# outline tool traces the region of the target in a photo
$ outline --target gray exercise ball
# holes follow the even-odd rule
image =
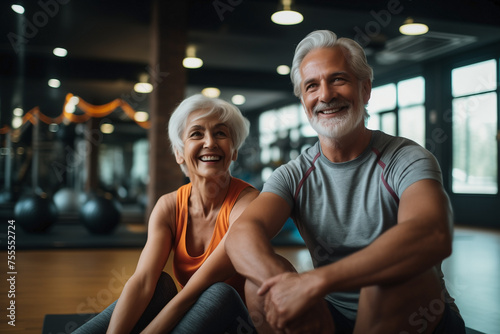
[[[69,188],[62,188],[55,193],[53,198],[54,202],[58,209],[62,213],[67,213],[78,212],[80,205],[80,193],[73,189]]]

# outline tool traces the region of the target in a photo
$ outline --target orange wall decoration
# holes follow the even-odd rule
[[[35,107],[27,112],[23,117],[21,127],[29,122],[36,125],[38,119],[47,124],[59,124],[63,122],[81,123],[86,121],[92,117],[95,118],[102,118],[114,112],[117,108],[121,108],[130,119],[134,121],[140,126],[145,129],[149,129],[150,125],[149,121],[140,122],[135,120],[134,116],[136,112],[127,102],[121,99],[116,99],[104,105],[93,105],[80,98],[78,103],[75,106],[79,108],[84,113],[77,115],[66,110],[66,107],[70,100],[74,95],[69,92],[66,96],[62,114],[54,119],[45,115],[40,111],[39,107]],[[10,126],[4,125],[0,130],[0,134],[7,134],[13,130]]]

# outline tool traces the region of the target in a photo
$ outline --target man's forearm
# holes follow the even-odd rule
[[[227,253],[237,272],[259,286],[267,279],[281,273],[289,270],[276,254],[264,230],[257,225],[245,222],[241,222],[233,226],[228,234],[225,245]]]
[[[358,289],[365,286],[391,284],[402,282],[427,270],[450,254],[443,245],[448,243],[447,237],[437,234],[428,233],[425,226],[410,222],[395,226],[381,236],[369,246],[335,263],[317,269],[310,273],[315,276],[322,283],[317,293],[323,295],[336,291],[348,291]]]
[[[346,291],[373,285],[396,284],[417,276],[430,269],[451,254],[452,242],[452,213],[448,198],[441,186],[438,182],[431,180],[421,180],[408,187],[401,196],[398,214],[398,223],[378,237],[373,243],[361,250],[343,259],[332,264],[318,269],[315,273],[320,281],[328,283],[322,292]]]

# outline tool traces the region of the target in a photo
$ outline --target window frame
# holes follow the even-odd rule
[[[446,69],[445,75],[447,75],[449,84],[448,91],[448,104],[450,112],[450,119],[449,126],[447,130],[451,139],[447,149],[449,153],[446,158],[448,163],[447,188],[450,194],[457,197],[475,197],[500,198],[500,84],[498,84],[500,77],[500,47],[496,50],[489,49],[486,51],[482,49],[478,50],[471,54],[462,55],[450,61],[449,65]],[[454,154],[453,145],[454,141],[453,128],[453,100],[460,98],[466,98],[489,93],[496,92],[497,102],[497,150],[497,194],[485,193],[466,193],[453,191],[453,160]],[[472,93],[454,97],[452,93],[452,71],[458,68],[468,66],[490,60],[496,60],[496,65],[497,85],[496,89],[477,93]]]

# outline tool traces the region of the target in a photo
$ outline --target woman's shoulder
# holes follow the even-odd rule
[[[152,222],[156,222],[158,224],[162,225],[166,224],[172,227],[175,220],[176,214],[176,206],[177,190],[169,193],[162,195],[157,201],[152,213]]]
[[[243,199],[249,200],[247,199],[251,198],[252,199],[256,197],[259,193],[259,192],[254,186],[247,182],[243,180],[236,178],[233,177],[233,185],[234,189],[241,189],[241,190],[237,199],[237,202]],[[234,183],[238,183],[235,186]]]
[[[169,193],[163,195],[158,199],[157,204],[163,208],[167,208],[172,206],[173,205],[175,209],[175,205],[177,197],[177,190],[176,190]]]
[[[258,196],[260,192],[255,188],[253,186],[249,186],[249,187],[244,188],[239,195],[237,200],[236,204],[240,202],[247,202],[249,203]]]
[[[259,194],[260,192],[254,187],[249,184],[249,185],[242,190],[239,195],[231,211],[231,216],[230,220],[235,220],[245,209]]]

